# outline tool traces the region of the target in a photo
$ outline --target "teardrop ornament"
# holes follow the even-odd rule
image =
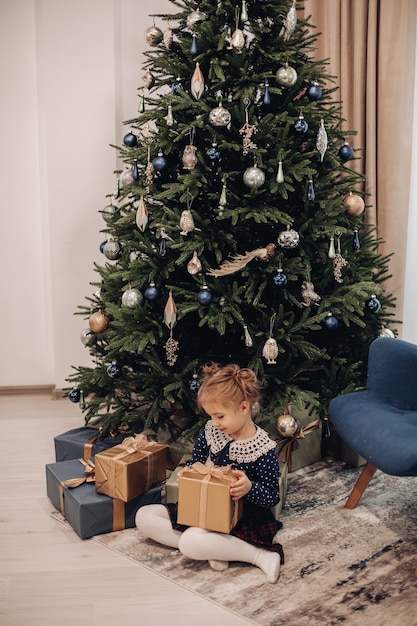
[[[148,211],[142,195],[139,201],[137,210],[136,215],[136,224],[140,231],[144,232],[148,223]]]

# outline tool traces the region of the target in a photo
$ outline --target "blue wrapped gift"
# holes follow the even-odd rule
[[[143,505],[161,503],[161,486],[156,486],[126,503],[120,500],[113,499],[95,491],[93,464],[87,459],[75,459],[46,465],[46,478],[47,494],[52,503],[62,514],[82,540],[93,536],[135,526],[135,516],[138,509]]]
[[[91,427],[80,427],[65,432],[59,435],[55,436],[54,440],[55,452],[55,459],[57,462],[75,459],[93,457],[96,453],[101,452],[118,444],[122,441],[125,435],[120,435],[116,437],[106,437],[102,439],[98,439],[99,433],[98,429]]]

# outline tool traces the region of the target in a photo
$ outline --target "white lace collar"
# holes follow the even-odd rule
[[[214,426],[211,420],[206,423],[205,430],[206,439],[212,453],[215,454],[219,452],[230,442],[229,453],[230,460],[240,463],[254,462],[269,451],[276,448],[276,443],[271,439],[266,431],[256,425],[256,432],[254,436],[248,439],[234,441],[231,437]]]

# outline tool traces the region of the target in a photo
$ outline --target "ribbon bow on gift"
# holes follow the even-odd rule
[[[291,453],[299,448],[299,439],[304,439],[304,437],[318,429],[320,422],[319,418],[311,422],[296,432],[293,436],[281,438],[276,440],[277,444],[283,443],[278,454],[279,461],[287,463],[289,473],[291,470],[292,465],[291,458]]]
[[[85,483],[90,483],[95,482],[95,465],[91,460],[83,458],[84,459],[79,459],[80,463],[84,466],[85,471],[83,476],[70,479],[64,480],[60,482],[60,505],[61,513],[64,517],[64,487],[75,488]]]
[[[209,458],[205,463],[197,462],[191,465],[186,467],[185,470],[193,470],[200,474],[204,475],[203,481],[208,482],[213,477],[223,480],[231,482],[236,482],[236,477],[231,473],[232,467],[229,465],[220,467],[215,465]]]
[[[119,445],[123,449],[130,454],[140,450],[145,447],[149,444],[148,438],[142,434],[138,434],[135,436],[130,436],[125,438]]]

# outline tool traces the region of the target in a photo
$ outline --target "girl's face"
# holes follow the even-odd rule
[[[214,400],[213,401],[207,400],[203,406],[204,411],[210,416],[214,426],[235,440],[249,438],[252,433],[249,434],[249,428],[253,429],[249,402],[243,401],[237,405],[233,405]]]

